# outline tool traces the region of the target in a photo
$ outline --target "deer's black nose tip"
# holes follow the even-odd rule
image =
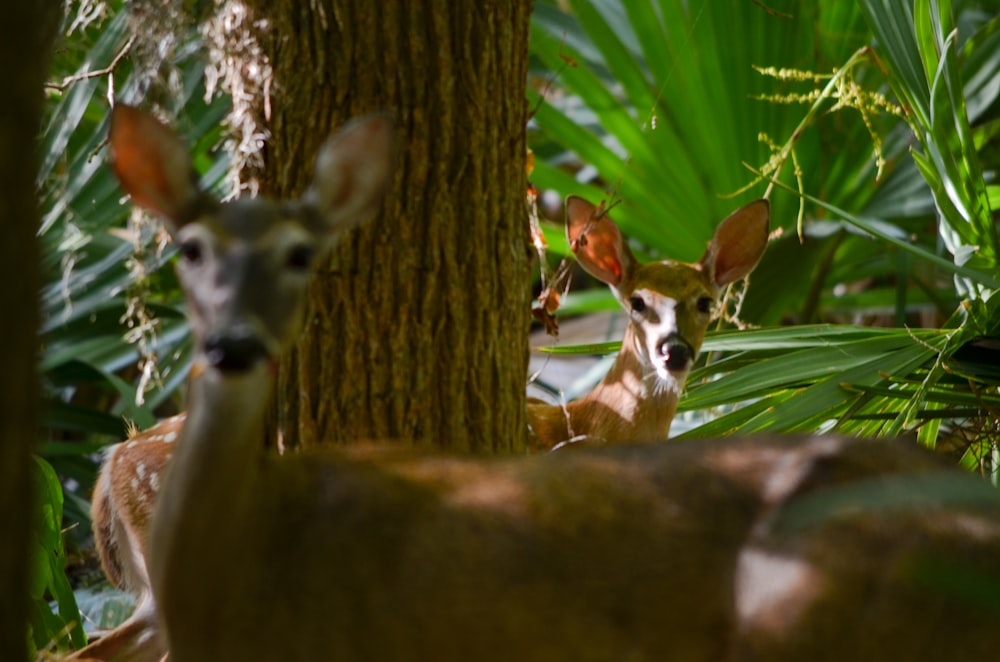
[[[247,330],[211,334],[205,341],[205,355],[209,364],[220,371],[226,373],[238,373],[248,371],[259,362],[268,360],[269,353],[264,343],[254,334]]]
[[[683,340],[680,336],[673,334],[662,340],[658,346],[659,357],[663,362],[667,369],[673,371],[682,371],[688,369],[694,360],[694,352],[688,343]]]

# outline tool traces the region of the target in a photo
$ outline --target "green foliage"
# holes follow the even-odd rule
[[[733,209],[764,191],[729,197],[753,179],[744,164],[759,166],[771,159],[771,147],[759,138],[763,133],[775,141],[791,135],[801,119],[797,107],[754,101],[759,96],[779,96],[792,91],[794,83],[758,74],[753,65],[828,71],[864,43],[859,12],[844,10],[844,3],[816,3],[798,12],[800,3],[783,3],[796,14],[773,15],[748,2],[616,2],[576,0],[570,17],[545,4],[537,5],[532,36],[532,52],[543,66],[533,87],[545,91],[548,79],[557,92],[536,107],[534,147],[547,158],[537,164],[534,179],[538,185],[599,200],[611,189],[626,203],[617,212],[617,219],[628,234],[650,248],[688,261],[698,258],[716,223]],[[801,165],[813,190],[830,177],[818,167],[837,157],[822,151],[816,133],[798,137],[806,144]],[[863,123],[840,121],[824,138],[839,145],[865,144]],[[576,176],[554,168],[572,158],[569,151],[598,172],[600,178],[589,187],[586,173]],[[847,148],[854,157],[848,167],[838,164],[843,179],[856,179],[871,166],[860,152]],[[783,227],[791,226],[796,200],[774,200],[774,216]],[[817,34],[837,35],[835,39],[817,39]]]
[[[839,429],[869,435],[916,431],[926,445],[959,431],[972,438],[964,460],[971,466],[996,442],[999,380],[991,372],[971,368],[962,355],[977,337],[997,335],[997,236],[990,205],[1000,198],[981,174],[996,164],[995,136],[1000,74],[999,19],[969,3],[884,1],[793,3],[571,0],[565,13],[550,4],[537,5],[531,45],[535,59],[533,144],[539,157],[532,179],[540,189],[624,202],[611,211],[640,254],[693,260],[700,254],[715,224],[736,206],[774,186],[772,227],[784,230],[769,248],[737,313],[740,320],[766,328],[710,334],[705,346],[710,362],[693,373],[682,409],[715,409],[722,415],[686,435],[700,436],[738,432]],[[893,327],[820,325],[775,327],[785,322],[857,322]],[[613,307],[608,295],[600,305],[591,294],[583,307],[570,297],[563,309]]]
[[[965,43],[964,60],[971,63],[970,71],[962,72],[950,0],[915,3],[912,8],[903,2],[887,3],[866,0],[861,3],[889,70],[889,80],[893,90],[906,106],[908,122],[922,149],[912,149],[912,156],[933,193],[938,212],[938,230],[944,244],[956,263],[970,268],[956,282],[960,294],[977,304],[989,298],[996,289],[1000,245],[980,162],[976,132],[971,128],[966,99],[971,96],[975,104],[992,103],[997,93],[995,85],[985,89],[966,90],[963,73],[971,79],[996,77],[1000,64],[996,55],[998,17],[986,23]],[[983,282],[986,275],[993,282]]]
[[[35,542],[33,548],[30,572],[30,593],[31,603],[29,624],[31,643],[35,650],[49,648],[53,643],[64,649],[70,641],[77,648],[85,644],[85,638],[75,598],[65,573],[66,560],[62,540],[63,503],[62,490],[58,477],[50,465],[36,456],[34,475],[36,502]],[[52,610],[49,603],[50,598],[56,602],[56,611]]]

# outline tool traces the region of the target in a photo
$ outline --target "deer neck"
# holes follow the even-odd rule
[[[263,463],[263,445],[264,419],[272,382],[266,365],[260,365],[243,375],[225,377],[215,370],[209,370],[192,381],[189,392],[190,408],[154,511],[151,527],[150,573],[155,595],[161,604],[174,603],[175,608],[187,602],[185,595],[195,595],[212,583],[232,562],[232,546],[238,543],[240,505],[249,501]],[[184,577],[183,582],[169,580]]]
[[[660,379],[651,365],[643,359],[641,344],[630,323],[626,330],[617,359],[601,382],[586,396],[568,405],[573,433],[625,442],[645,442],[665,440],[674,416],[686,374],[678,375],[676,383],[669,384]]]

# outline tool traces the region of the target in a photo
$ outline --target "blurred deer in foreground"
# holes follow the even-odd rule
[[[319,198],[336,203],[310,223],[277,204],[233,203],[186,215],[184,201],[196,196],[180,141],[146,116],[117,110],[111,140],[120,177],[135,201],[164,213],[181,250],[179,277],[188,299],[199,377],[191,385],[189,413],[153,515],[149,557],[152,586],[171,660],[685,660],[991,660],[999,645],[1000,502],[994,489],[908,444],[829,437],[764,437],[610,448],[505,460],[434,457],[372,449],[273,456],[260,443],[273,363],[298,334],[309,276],[300,256],[319,259],[344,217],[337,210],[371,205],[389,160],[375,123],[352,127],[344,172],[319,168],[315,188],[337,191]],[[380,164],[362,173],[356,159]]]
[[[259,326],[270,322],[283,341],[290,341],[302,323],[306,286],[317,253],[322,255],[340,234],[372,214],[389,175],[392,148],[391,123],[383,116],[355,122],[329,139],[318,154],[314,185],[300,201],[243,200],[222,205],[196,188],[194,172],[184,146],[176,136],[148,114],[119,103],[112,114],[110,141],[114,170],[135,202],[167,217],[179,249],[193,335],[203,343],[215,343],[211,325],[225,325],[237,318],[232,314],[249,299],[255,299],[254,308],[238,319],[246,325],[237,330],[251,345]],[[96,545],[106,574],[113,584],[137,596],[137,607],[130,620],[73,656],[82,659],[160,660],[165,651],[163,638],[157,635],[157,614],[147,567],[151,517],[170,460],[188,417],[184,412],[108,449],[93,495],[92,512]],[[208,349],[209,361],[224,355],[221,349]],[[226,270],[230,280],[214,280],[216,270]],[[201,373],[204,365],[196,362],[191,374]],[[199,297],[190,288],[209,288]],[[278,354],[274,347],[260,349]]]
[[[547,449],[570,440],[589,438],[612,442],[644,442],[666,440],[688,372],[696,360],[723,287],[748,275],[760,260],[768,241],[769,203],[764,199],[752,202],[733,213],[720,224],[699,263],[691,264],[666,260],[643,264],[635,259],[616,224],[604,210],[579,197],[571,196],[566,201],[566,233],[579,264],[589,273],[608,285],[630,316],[619,354],[604,379],[587,395],[562,407],[529,400],[528,415],[536,445]]]

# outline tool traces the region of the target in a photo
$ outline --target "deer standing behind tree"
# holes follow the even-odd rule
[[[296,204],[260,200],[190,205],[200,199],[181,141],[145,114],[120,106],[113,117],[111,144],[119,177],[136,202],[161,212],[181,249],[177,272],[188,299],[199,378],[192,383],[189,414],[153,515],[150,554],[152,587],[171,660],[712,660],[991,660],[1000,645],[995,587],[1000,583],[1000,502],[994,489],[907,443],[820,436],[797,438],[764,437],[595,449],[506,460],[434,457],[389,451],[309,452],[278,458],[265,451],[259,441],[271,382],[270,366],[299,333],[310,262],[327,251],[332,238],[374,202],[388,166],[386,131],[377,120],[355,124],[337,139],[335,155],[320,157],[313,191]]]

